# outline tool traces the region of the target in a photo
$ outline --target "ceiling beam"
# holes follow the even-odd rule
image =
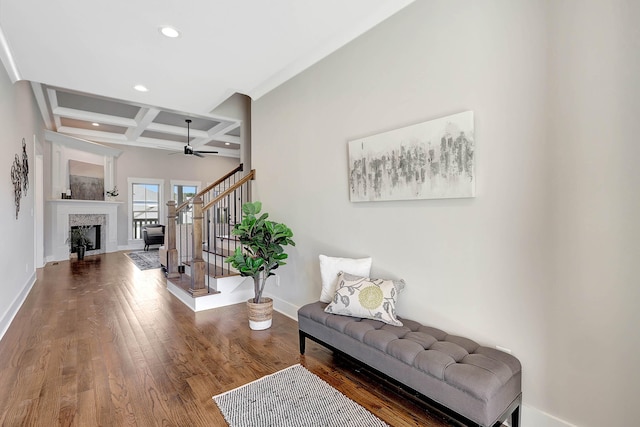
[[[137,123],[137,126],[129,128],[125,134],[128,140],[134,141],[138,139],[141,135],[153,121],[160,112],[160,110],[155,108],[147,107],[142,107],[134,119]]]
[[[90,130],[72,127],[64,126],[58,127],[58,132],[63,134],[76,136],[93,140],[98,140],[102,142],[110,142],[119,141],[123,143],[127,142],[127,137],[123,134],[117,134],[109,132],[105,132],[96,130]]]
[[[35,82],[31,82],[31,86],[43,119],[45,126],[48,130],[54,130],[56,129],[54,121],[49,113],[49,109],[47,105],[47,98],[45,94],[43,86],[39,83]]]
[[[52,105],[53,114],[63,117],[90,122],[95,122],[125,127],[134,127],[138,125],[135,120],[127,118],[80,110],[56,106],[55,109]]]
[[[186,143],[187,129],[186,125],[182,127],[157,123],[151,123],[147,128],[148,130],[168,134],[179,136],[184,139]],[[198,138],[204,138],[208,137],[208,132],[191,128],[189,133],[191,137]]]

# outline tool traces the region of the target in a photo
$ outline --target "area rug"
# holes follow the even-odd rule
[[[388,426],[388,425],[302,366],[298,364],[240,387],[213,397],[230,427],[279,427],[283,426],[298,427],[318,427],[322,426],[333,427],[359,427]]]
[[[126,254],[137,267],[141,270],[156,269],[161,267],[159,256],[159,252],[157,250],[153,251],[139,251],[127,253]]]

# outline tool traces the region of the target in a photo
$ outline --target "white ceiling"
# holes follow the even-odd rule
[[[412,2],[407,0],[114,0],[99,2],[81,0],[0,0],[0,57],[13,81],[30,80],[49,129],[95,141],[180,150],[186,141],[185,117],[192,118],[191,144],[197,147],[204,145],[219,147],[221,155],[239,156],[239,122],[235,119],[211,114],[215,108],[235,93],[245,94],[255,100]],[[180,37],[172,39],[162,36],[159,30],[165,24],[180,30]],[[137,92],[133,88],[137,83],[148,87],[148,92]]]

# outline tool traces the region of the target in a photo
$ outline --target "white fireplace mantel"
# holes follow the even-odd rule
[[[103,165],[104,171],[104,188],[107,190],[114,188],[116,184],[115,173],[115,159],[122,154],[122,150],[55,132],[47,130],[45,132],[45,139],[51,143],[51,197],[57,199],[70,188],[69,181],[69,170],[68,166],[69,160],[77,160],[89,163]]]
[[[114,252],[118,250],[117,237],[117,210],[119,205],[124,202],[112,201],[82,200],[66,199],[55,199],[46,201],[51,205],[51,225],[49,238],[51,239],[53,251],[53,261],[66,260],[70,258],[69,249],[69,245],[67,242],[70,227],[69,222],[69,215],[75,214],[86,215],[96,214],[106,216],[106,242],[104,242],[105,252]]]

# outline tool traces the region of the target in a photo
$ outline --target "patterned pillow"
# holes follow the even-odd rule
[[[398,293],[396,286],[392,280],[375,279],[345,275],[342,271],[338,277],[337,289],[332,302],[326,307],[325,312],[329,313],[376,320],[395,326],[404,326],[396,317],[396,298]]]
[[[406,284],[406,282],[402,279],[398,279],[396,280],[392,280],[398,294],[402,293],[405,288]],[[350,281],[354,281],[359,280],[364,278],[357,275],[346,273],[348,272],[341,272],[338,274],[343,273],[344,280]],[[366,279],[369,280],[378,280],[376,279]]]

